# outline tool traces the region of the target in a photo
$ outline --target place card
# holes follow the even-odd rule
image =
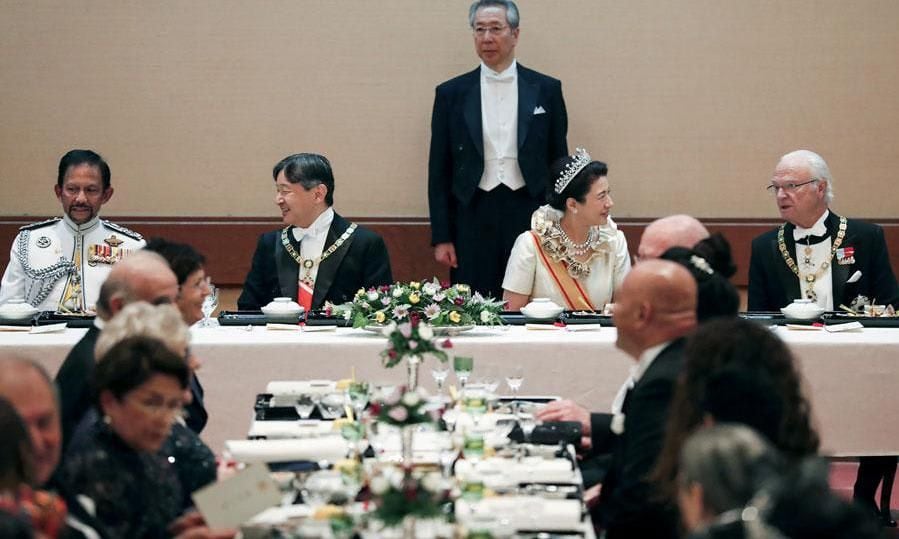
[[[194,502],[210,528],[217,529],[237,528],[243,523],[270,507],[280,504],[281,496],[277,485],[269,474],[268,467],[262,463],[248,466],[231,477],[222,481],[214,483],[193,493],[192,497]]]

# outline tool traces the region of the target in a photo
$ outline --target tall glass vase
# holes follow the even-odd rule
[[[413,441],[414,433],[416,429],[416,425],[407,425],[402,427],[401,432],[401,453],[403,466],[407,468],[411,468],[413,464]]]
[[[417,391],[418,383],[419,368],[421,363],[421,357],[417,355],[411,355],[406,357],[407,375],[407,391]]]

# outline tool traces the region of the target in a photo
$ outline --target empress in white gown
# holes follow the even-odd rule
[[[579,266],[589,268],[588,275],[575,277],[595,308],[599,310],[612,300],[613,292],[631,268],[630,258],[625,237],[610,217],[606,225],[599,227],[599,241],[594,244],[589,257],[584,263],[569,257],[559,237],[558,226],[563,213],[547,205],[537,209],[532,216],[532,229],[523,233],[517,238],[510,255],[503,282],[503,289],[534,298],[545,297],[562,306],[568,305],[565,298],[548,269],[541,260],[532,232],[537,234],[547,256],[556,260],[562,260],[569,266]]]

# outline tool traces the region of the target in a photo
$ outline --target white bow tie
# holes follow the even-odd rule
[[[805,228],[796,226],[793,232],[794,241],[803,239],[807,236],[824,236],[828,234],[827,229],[823,221],[816,223],[812,228]]]
[[[485,79],[492,82],[499,82],[503,83],[507,82],[511,82],[515,80],[515,74],[513,73],[498,74],[490,72],[485,72]]]
[[[312,230],[307,228],[294,227],[292,231],[294,237],[298,242],[302,242],[303,239],[308,236],[311,236]]]

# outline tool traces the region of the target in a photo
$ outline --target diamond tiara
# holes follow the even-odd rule
[[[592,160],[590,156],[584,148],[577,148],[574,155],[572,155],[573,161],[566,165],[559,177],[555,182],[554,190],[556,194],[561,194],[567,186],[580,171],[589,164]]]

